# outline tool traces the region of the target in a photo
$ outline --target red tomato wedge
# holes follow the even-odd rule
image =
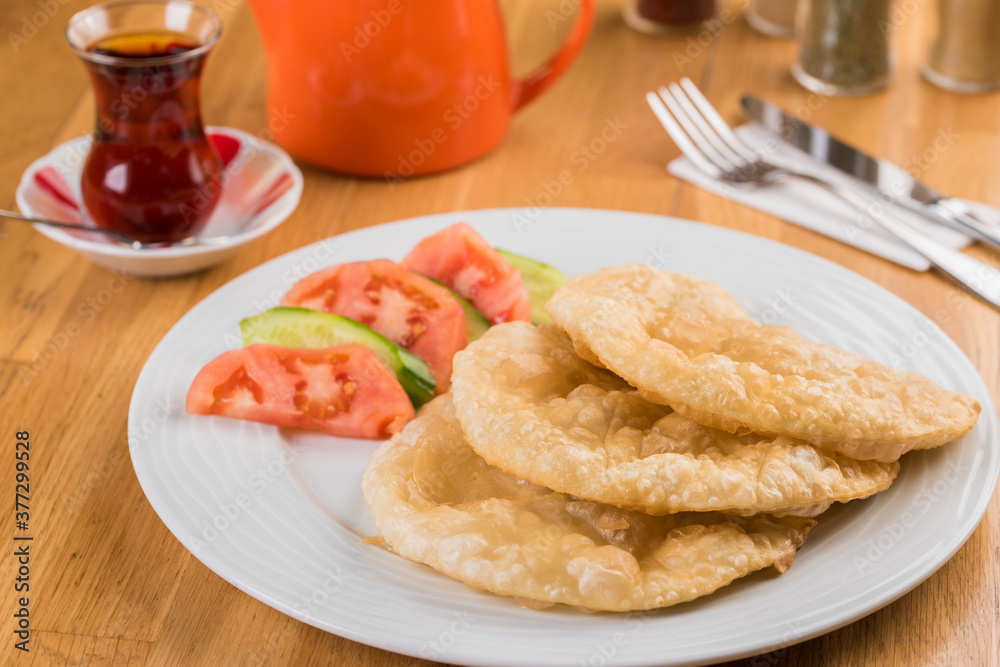
[[[466,223],[457,223],[419,242],[402,262],[404,268],[429,276],[453,289],[469,301],[481,313],[494,324],[518,320],[531,321],[531,306],[530,297],[520,275],[482,236]]]
[[[467,345],[468,337],[463,310],[448,290],[390,260],[381,259],[339,265],[313,273],[296,283],[282,300],[281,305],[307,308],[348,317],[365,325],[425,360],[437,382],[436,393],[443,393],[450,385],[453,355]]]
[[[187,394],[186,411],[193,414],[225,416],[285,427],[319,430],[334,436],[381,439],[399,431],[415,415],[411,401],[392,373],[374,352],[363,346],[347,345],[318,349],[294,349],[262,344],[226,352],[205,366],[194,379]]]

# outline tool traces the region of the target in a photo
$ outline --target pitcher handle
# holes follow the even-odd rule
[[[523,79],[514,81],[512,86],[513,100],[512,109],[517,111],[546,90],[569,66],[585,43],[593,25],[595,13],[595,0],[579,0],[579,11],[574,25],[561,47],[550,59],[529,75]]]

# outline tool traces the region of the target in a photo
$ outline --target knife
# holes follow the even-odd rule
[[[833,137],[823,129],[808,124],[786,113],[778,106],[751,95],[744,95],[741,101],[743,109],[749,118],[759,123],[787,143],[804,151],[820,162],[828,165],[878,190],[886,201],[898,204],[934,222],[946,224],[1000,249],[1000,226],[995,226],[975,216],[962,201],[948,196],[917,180],[902,168],[886,160],[873,157]]]

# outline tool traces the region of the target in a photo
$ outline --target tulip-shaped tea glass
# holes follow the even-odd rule
[[[86,211],[98,227],[116,230],[144,243],[176,242],[196,235],[203,229],[220,197],[221,171],[219,156],[206,136],[201,118],[199,97],[200,79],[206,56],[220,36],[222,23],[213,12],[185,1],[120,0],[97,5],[73,15],[66,29],[67,40],[88,69],[94,88],[97,112],[94,139],[82,172],[81,192]]]

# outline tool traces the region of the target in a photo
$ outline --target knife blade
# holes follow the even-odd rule
[[[748,117],[755,121],[787,143],[809,154],[815,159],[875,189],[889,202],[898,204],[934,222],[946,224],[1000,249],[1000,229],[975,216],[961,200],[955,199],[919,181],[904,169],[887,160],[874,157],[832,136],[821,128],[813,126],[786,113],[776,105],[751,95],[743,95],[741,104]]]

